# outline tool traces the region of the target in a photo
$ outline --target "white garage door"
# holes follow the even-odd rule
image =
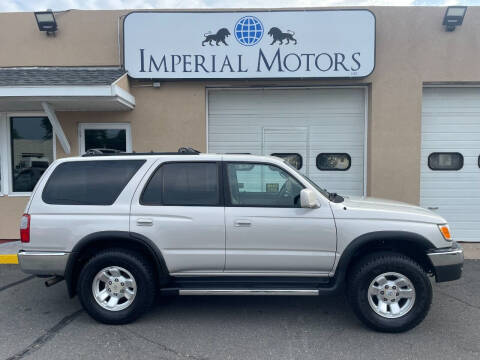
[[[218,89],[208,91],[208,151],[218,153],[248,153],[261,155],[282,154],[294,154],[297,159],[301,157],[301,171],[327,190],[341,194],[364,195],[364,189],[365,88],[303,88],[301,89],[249,89],[235,90]]]
[[[423,93],[422,127],[421,190],[421,205],[437,212],[446,218],[451,226],[454,238],[460,241],[480,241],[480,170],[479,166],[480,144],[480,88],[424,88]]]

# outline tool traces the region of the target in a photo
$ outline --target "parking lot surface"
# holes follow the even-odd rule
[[[82,311],[77,298],[69,299],[64,282],[47,289],[42,280],[23,274],[16,265],[0,265],[0,359],[190,359],[420,359],[480,359],[480,260],[468,260],[465,265],[463,278],[454,282],[434,285],[434,300],[430,313],[423,323],[409,332],[401,334],[380,334],[367,329],[354,317],[343,296],[315,297],[170,297],[162,299],[152,311],[133,324],[121,326],[108,326],[97,323]]]

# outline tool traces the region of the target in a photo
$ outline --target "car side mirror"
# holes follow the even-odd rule
[[[312,209],[314,208],[318,208],[319,206],[317,202],[317,197],[315,193],[315,192],[310,189],[302,189],[300,193],[300,197],[301,207],[304,208],[308,208]]]

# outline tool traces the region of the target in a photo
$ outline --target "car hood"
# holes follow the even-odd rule
[[[347,208],[349,211],[344,213],[346,217],[366,218],[370,218],[407,221],[423,222],[439,224],[446,223],[445,219],[439,215],[431,211],[418,206],[396,201],[370,197],[348,196],[344,196],[344,202],[337,204]]]

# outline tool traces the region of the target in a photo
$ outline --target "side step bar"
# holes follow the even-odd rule
[[[179,289],[178,291],[179,295],[245,295],[279,295],[310,296],[314,296],[319,295],[319,289]]]

